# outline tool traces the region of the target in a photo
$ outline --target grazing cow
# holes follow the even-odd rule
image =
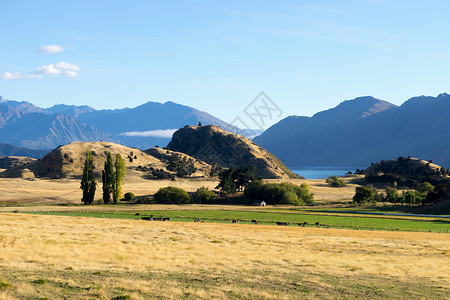
[[[154,219],[151,217],[141,217],[142,220],[151,221]]]
[[[279,226],[289,226],[290,223],[288,222],[277,222],[275,223]]]
[[[256,225],[258,225],[259,224],[257,220],[252,220],[251,222]]]
[[[163,221],[163,218],[153,218],[154,221]]]
[[[195,220],[194,218],[194,222],[200,222],[201,221],[200,218],[196,218]]]
[[[232,219],[232,223],[239,223],[240,219]]]
[[[135,216],[140,216],[140,213],[135,213]]]
[[[320,226],[320,223],[318,222],[316,222],[315,225]]]
[[[162,218],[162,221],[171,221],[171,218],[169,217],[166,217]]]

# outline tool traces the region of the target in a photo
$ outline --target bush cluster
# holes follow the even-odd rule
[[[347,185],[344,182],[335,175],[331,176],[326,179],[326,182],[329,186],[334,187],[344,187]]]
[[[131,192],[128,192],[124,194],[124,200],[126,201],[130,201],[135,199],[135,195]]]
[[[157,179],[162,180],[175,180],[175,176],[169,172],[166,171],[162,169],[157,169],[151,168],[150,171],[151,171],[151,175]]]
[[[187,204],[191,203],[191,199],[188,193],[184,190],[180,188],[174,187],[167,187],[165,188],[160,188],[156,194],[154,196],[154,201],[158,204]]]
[[[212,191],[207,188],[202,186],[192,195],[192,202],[195,203],[199,204],[200,203],[207,203],[212,199],[216,197],[216,193]]]
[[[170,157],[167,165],[167,169],[170,171],[176,172],[177,176],[182,178],[187,177],[195,173],[196,169],[195,164],[194,166],[194,161],[191,157],[189,159],[185,156],[182,157],[181,155],[177,153],[173,153]]]
[[[368,186],[356,187],[355,194],[353,198],[353,202],[357,204],[362,204],[370,202],[374,203],[377,202],[385,202],[405,204],[412,205],[421,205],[427,203],[431,203],[430,198],[434,191],[434,187],[428,182],[424,182],[417,185],[415,190],[405,191],[400,195],[395,185],[392,187],[385,187],[384,195],[379,193],[373,186]]]
[[[261,200],[270,205],[280,204],[301,205],[309,205],[314,203],[313,194],[309,192],[309,187],[305,182],[299,186],[291,183],[265,183],[260,180],[256,180],[249,183],[246,188],[244,194],[249,200]]]

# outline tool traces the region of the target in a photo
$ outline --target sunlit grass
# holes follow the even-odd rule
[[[442,298],[450,284],[450,242],[447,234],[429,233],[362,231],[337,229],[286,227],[255,225],[181,222],[152,222],[136,220],[32,215],[3,213],[0,218],[0,235],[7,243],[0,245],[0,281],[10,286],[0,291],[6,297],[28,298],[37,295],[53,299],[68,295],[78,298],[109,298],[124,294],[137,299],[147,299],[152,297],[201,299],[220,298],[284,299],[313,298],[352,298],[360,295],[415,298],[428,297]],[[45,280],[44,284],[36,284],[37,280]]]

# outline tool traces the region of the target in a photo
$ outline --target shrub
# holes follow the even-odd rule
[[[44,279],[35,279],[37,280],[32,281],[32,283],[37,284],[46,284],[46,280]]]
[[[178,177],[187,177],[193,174],[197,170],[194,164],[194,160],[190,157],[189,159],[185,156],[182,157],[180,154],[174,153],[170,156],[167,166],[167,169],[170,171],[176,172]]]
[[[426,196],[426,195],[434,190],[433,184],[432,186],[429,182],[424,182],[417,185],[416,190],[420,193]]]
[[[113,297],[112,300],[123,300],[132,299],[132,297],[128,295],[118,295],[120,296]]]
[[[124,199],[124,200],[129,201],[133,200],[135,199],[135,195],[131,192],[127,192],[126,194],[125,192]]]
[[[215,162],[215,163],[212,164],[210,174],[211,177],[214,177],[218,175],[223,171],[223,167],[219,164]]]
[[[4,289],[6,289],[12,287],[12,285],[8,283],[0,281],[0,291]]]
[[[154,196],[154,201],[159,204],[186,204],[191,203],[191,199],[188,193],[184,190],[180,188],[174,187],[167,187],[165,188],[160,188],[156,194]]]
[[[329,186],[334,187],[343,187],[347,185],[340,179],[335,175],[332,176],[328,177],[326,180],[326,182]]]
[[[175,180],[175,176],[169,172],[164,171],[166,170],[160,169],[153,169],[152,167],[151,171],[152,177],[153,175],[156,179],[165,180]]]
[[[356,187],[355,192],[355,194],[353,198],[353,202],[359,204],[361,204],[369,202],[376,202],[381,200],[381,197],[376,189],[372,186],[363,186],[359,187]]]
[[[197,189],[197,190],[193,195],[192,199],[194,203],[206,203],[208,202],[216,196],[216,194],[212,191],[207,188],[202,186],[201,188]]]
[[[397,203],[399,201],[399,197],[398,190],[394,187],[386,187],[385,190],[386,195],[384,199],[384,201],[393,203]]]
[[[264,201],[268,204],[272,205],[276,204],[280,204],[301,205],[310,204],[314,203],[313,196],[309,191],[309,186],[305,183],[299,186],[291,183],[265,183],[260,180],[256,180],[249,183],[246,188],[244,194],[248,199],[253,200],[260,200]]]
[[[142,197],[136,198],[138,199],[134,202],[137,204],[158,204],[154,201],[153,197],[145,196],[146,197]]]

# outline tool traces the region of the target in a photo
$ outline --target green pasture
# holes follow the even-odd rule
[[[411,216],[399,218],[395,216],[386,216],[362,214],[354,212],[350,215],[339,215],[339,211],[334,214],[310,211],[306,212],[296,211],[283,211],[278,212],[268,211],[216,210],[177,210],[173,211],[159,210],[153,210],[129,211],[125,210],[107,211],[83,211],[61,211],[57,212],[49,211],[32,211],[23,213],[38,214],[46,214],[77,217],[111,218],[124,219],[134,219],[139,220],[143,217],[148,217],[152,216],[156,218],[161,217],[171,218],[171,221],[188,222],[192,222],[196,219],[206,222],[230,223],[234,220],[239,219],[239,224],[251,224],[252,220],[256,220],[261,225],[276,225],[276,222],[290,223],[289,226],[297,226],[306,222],[306,227],[323,227],[353,229],[370,230],[388,230],[432,232],[437,232],[450,233],[450,219],[429,217],[417,217]]]

